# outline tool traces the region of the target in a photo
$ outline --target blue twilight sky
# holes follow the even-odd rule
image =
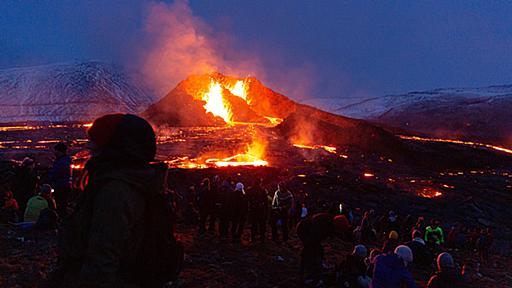
[[[234,51],[257,58],[265,72],[264,80],[275,90],[292,93],[295,99],[305,99],[309,97],[362,97],[443,87],[478,86],[512,83],[512,1],[356,1],[328,0],[190,0],[188,4],[193,14],[201,23],[201,28],[210,37],[221,39],[227,35],[230,49],[215,49],[216,53],[230,54]],[[126,0],[73,0],[67,1],[45,0],[1,0],[0,5],[0,68],[94,59],[133,67],[134,57],[140,57],[145,48],[141,41],[144,37],[149,5],[160,1]],[[308,82],[299,93],[291,88],[301,86],[303,81]]]

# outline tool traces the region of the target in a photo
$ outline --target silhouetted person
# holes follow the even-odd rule
[[[19,205],[16,200],[13,196],[13,193],[10,191],[6,191],[3,196],[2,202],[3,202],[2,206],[0,206],[0,222],[5,222],[3,223],[12,222],[18,222],[19,218],[18,216],[19,210]]]
[[[222,183],[219,189],[218,197],[216,203],[219,213],[219,234],[220,238],[226,238],[228,233],[229,223],[230,223],[231,213],[229,210],[229,200],[233,192],[234,188],[231,183],[231,179],[227,177]]]
[[[200,223],[199,230],[200,234],[204,233],[206,229],[206,223],[209,219],[209,225],[208,229],[212,232],[216,229],[214,228],[215,224],[215,220],[214,216],[215,210],[215,201],[216,201],[214,193],[211,186],[209,178],[205,178],[201,183],[198,193],[198,202],[200,218]]]
[[[264,188],[262,184],[262,179],[257,179],[252,187],[249,188],[247,192],[248,206],[248,220],[251,226],[251,240],[254,241],[256,240],[256,236],[259,236],[261,242],[265,240],[266,224],[266,218],[268,207],[267,196],[267,192]]]
[[[53,187],[55,191],[54,195],[58,210],[59,214],[63,216],[67,214],[68,202],[70,198],[72,189],[72,179],[71,158],[67,154],[68,147],[64,143],[60,142],[55,145],[54,148],[55,156],[56,158],[52,167],[48,173],[47,180],[49,184]]]
[[[36,163],[33,159],[29,157],[25,157],[20,166],[16,170],[14,180],[13,191],[14,197],[17,201],[19,206],[19,216],[20,220],[23,219],[23,214],[26,208],[27,201],[36,194],[36,189],[38,178],[35,168]]]
[[[351,254],[346,256],[345,260],[339,265],[338,270],[337,281],[340,287],[353,287],[355,288],[368,287],[371,279],[366,275],[367,267],[365,261],[365,257],[367,257],[367,248],[363,245],[356,245],[353,250]]]
[[[272,202],[272,217],[271,222],[272,234],[272,238],[274,241],[278,241],[278,227],[281,227],[283,236],[283,240],[284,242],[288,241],[288,233],[289,229],[288,224],[288,220],[290,216],[290,211],[292,207],[294,199],[292,193],[286,189],[284,183],[280,183],[277,190],[274,195]]]
[[[345,216],[341,215],[334,217],[327,213],[320,213],[314,215],[299,222],[296,229],[297,235],[303,244],[303,248],[301,253],[300,270],[301,273],[305,282],[312,282],[311,284],[322,281],[322,265],[324,257],[324,250],[322,245],[322,241],[329,237],[334,236],[338,233],[343,233],[350,228]]]
[[[404,244],[410,248],[413,254],[413,264],[418,267],[425,267],[431,264],[433,257],[430,252],[425,242],[422,237],[422,233],[418,230],[414,230],[412,234],[412,240]]]
[[[375,259],[373,276],[370,288],[400,288],[404,287],[411,288],[416,288],[417,286],[411,274],[407,268],[408,265],[413,262],[413,258],[412,251],[406,245],[401,245],[396,248],[394,252],[386,253],[378,255]]]
[[[51,186],[47,184],[43,184],[40,189],[40,192],[36,195],[32,197],[28,200],[24,214],[24,221],[36,222],[39,218],[40,214],[44,209],[48,209],[55,210],[56,208],[56,204],[52,196],[53,190]]]
[[[156,187],[159,179],[157,169],[149,165],[156,153],[156,140],[152,127],[144,119],[128,114],[111,114],[96,119],[88,132],[92,145],[92,156],[85,168],[89,174],[88,183],[76,209],[66,222],[60,236],[58,269],[54,275],[52,287],[123,287],[137,284],[144,287],[161,287],[163,283],[156,273],[163,269],[169,269],[169,274],[163,277],[173,277],[170,272],[176,271],[171,260],[181,254],[164,250],[176,243],[172,234],[173,225],[170,213],[166,213],[168,204],[163,195]],[[157,235],[166,236],[161,239],[151,239]],[[151,246],[158,246],[159,251],[153,251]],[[155,234],[155,229],[161,230],[159,234]],[[162,202],[156,201],[160,195]]]
[[[232,241],[236,242],[240,241],[241,236],[243,232],[244,225],[247,214],[248,206],[246,194],[244,189],[244,185],[240,182],[235,184],[235,189],[231,193],[228,206],[230,211],[231,217],[231,231]]]
[[[445,252],[438,255],[437,260],[437,271],[431,277],[428,282],[427,287],[430,288],[442,288],[461,287],[465,287],[462,275],[456,270],[454,260],[450,254]]]

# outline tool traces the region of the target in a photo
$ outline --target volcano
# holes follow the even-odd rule
[[[357,120],[326,112],[310,106],[297,103],[285,96],[266,87],[255,77],[241,78],[226,76],[218,73],[207,75],[191,76],[182,82],[158,102],[151,106],[142,114],[156,125],[181,126],[220,126],[228,124],[254,124],[274,127],[280,123],[276,128],[277,133],[282,136],[290,142],[305,145],[316,145],[320,144],[331,145],[356,146],[364,149],[377,150],[377,148],[388,147],[399,142],[397,138],[392,134],[363,120]]]

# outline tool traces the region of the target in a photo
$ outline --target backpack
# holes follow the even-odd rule
[[[166,283],[171,282],[176,280],[183,266],[184,256],[184,248],[181,242],[176,240],[174,236],[174,230],[175,216],[173,207],[165,193],[167,181],[167,167],[164,163],[152,164],[152,166],[157,172],[157,179],[159,184],[164,184],[158,187],[160,193],[154,193],[146,197],[145,222],[144,238],[140,249],[137,254],[136,265],[133,270],[133,275],[136,283],[143,287],[161,287]]]

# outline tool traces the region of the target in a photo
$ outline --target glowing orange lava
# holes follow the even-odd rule
[[[505,148],[503,147],[491,145],[489,144],[466,141],[447,139],[431,138],[427,138],[415,136],[397,135],[402,139],[427,142],[436,142],[449,143],[458,144],[477,147],[492,149],[510,154],[512,154],[512,149]]]
[[[294,143],[296,144],[291,144],[295,147],[303,149],[322,149],[330,153],[336,154],[336,147],[323,145],[306,145],[300,144]]]

